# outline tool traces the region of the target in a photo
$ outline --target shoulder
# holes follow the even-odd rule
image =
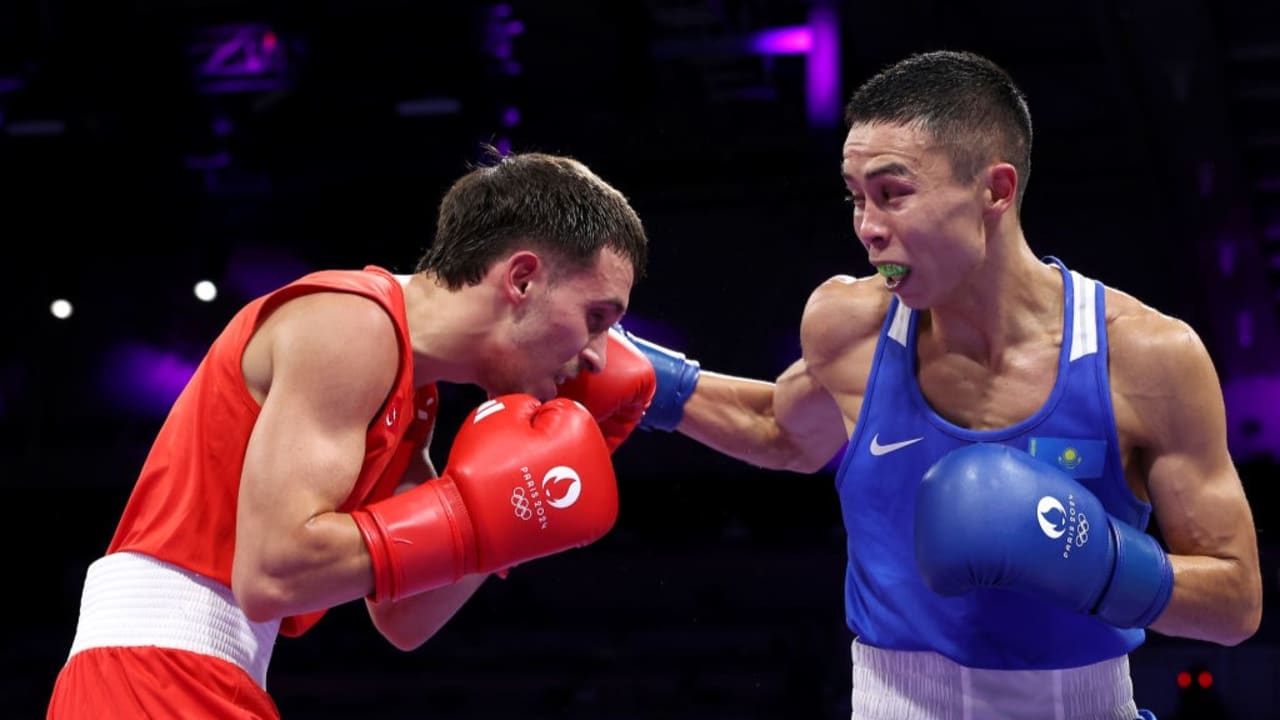
[[[1107,288],[1107,329],[1109,349],[1109,372],[1113,395],[1121,404],[1116,410],[1128,409],[1149,435],[1165,436],[1190,417],[1200,424],[1222,413],[1222,394],[1217,373],[1210,355],[1202,339],[1192,326],[1183,320],[1161,312],[1120,291]]]
[[[1157,310],[1126,293],[1108,287],[1106,291],[1106,321],[1113,371],[1135,368],[1142,372],[1158,372],[1164,377],[1193,365],[1209,361],[1207,350],[1201,338],[1194,328],[1185,321]]]
[[[274,356],[291,356],[300,364],[314,365],[319,369],[340,369],[352,373],[371,372],[379,376],[387,367],[393,370],[399,363],[398,341],[395,323],[384,307],[376,300],[360,294],[342,291],[311,292],[291,298],[278,307],[262,330],[269,333]]]
[[[807,358],[819,361],[842,353],[852,347],[877,337],[893,297],[876,275],[857,278],[847,275],[836,275],[825,281],[812,291],[806,303],[801,324],[801,341]]]
[[[328,289],[368,296],[383,302],[391,302],[402,282],[394,275],[385,269],[375,265],[368,265],[361,269],[323,270],[313,272],[292,284],[299,290],[310,291]]]

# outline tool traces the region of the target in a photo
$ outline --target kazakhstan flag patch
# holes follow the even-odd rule
[[[1101,477],[1105,464],[1106,442],[1101,440],[1072,438],[1031,437],[1029,441],[1029,454],[1063,471],[1073,478],[1094,478]]]

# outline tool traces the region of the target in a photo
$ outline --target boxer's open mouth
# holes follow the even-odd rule
[[[900,287],[910,273],[910,268],[904,265],[892,263],[885,263],[876,266],[877,273],[885,279],[886,288],[890,290],[894,290]]]

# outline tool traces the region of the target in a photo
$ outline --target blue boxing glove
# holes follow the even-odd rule
[[[628,332],[620,326],[615,326],[652,364],[657,379],[657,388],[652,401],[640,422],[639,427],[650,430],[674,431],[683,418],[684,406],[695,389],[700,373],[700,366],[697,361],[688,359],[684,354],[640,338]]]
[[[1173,571],[1167,555],[1153,537],[1108,515],[1099,500],[1086,488],[1056,468],[1008,446],[984,443],[966,446],[948,453],[926,472],[918,490],[915,523],[915,555],[923,580],[937,593],[953,597],[979,587],[1007,589],[1061,602],[1081,613],[1094,614],[1111,625],[1124,628],[1147,627],[1162,613],[1172,595]]]

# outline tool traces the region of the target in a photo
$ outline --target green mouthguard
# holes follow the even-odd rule
[[[901,265],[888,263],[877,266],[877,272],[882,276],[889,278],[896,277],[904,274],[908,271],[907,267]]]

